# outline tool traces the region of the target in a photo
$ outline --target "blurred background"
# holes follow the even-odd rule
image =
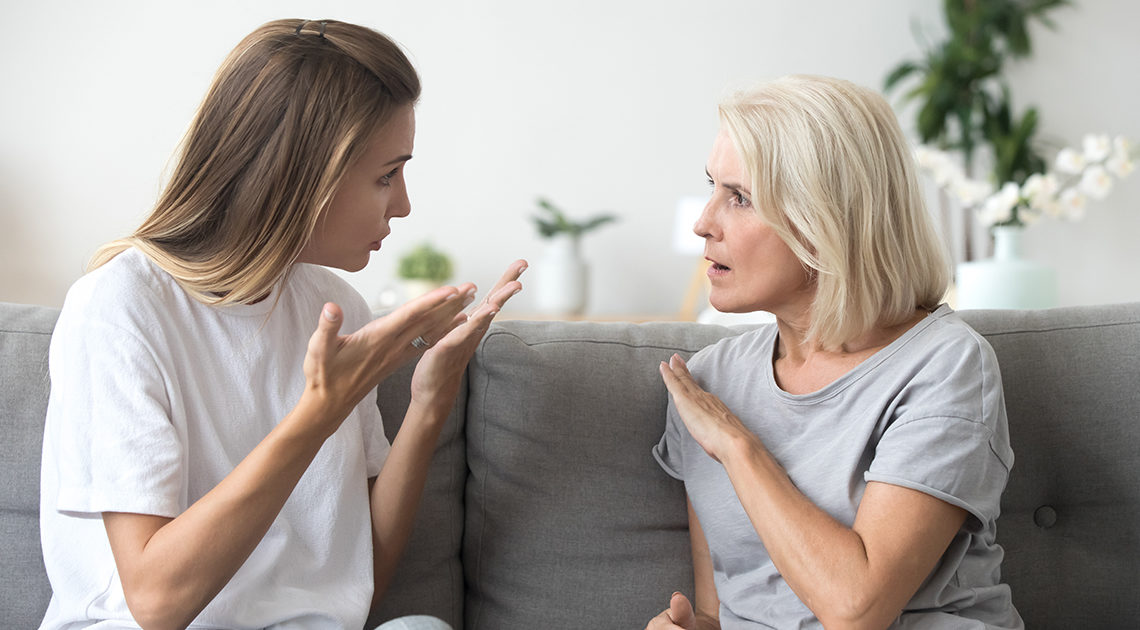
[[[946,32],[941,0],[705,0],[535,2],[531,0],[485,0],[428,2],[267,0],[171,2],[123,0],[98,2],[3,2],[7,26],[0,52],[0,301],[59,305],[97,245],[129,233],[149,211],[160,190],[165,170],[218,64],[245,33],[280,16],[354,21],[384,32],[403,45],[423,78],[415,155],[406,172],[414,213],[393,223],[393,232],[366,270],[344,276],[375,306],[398,299],[397,258],[427,240],[452,258],[454,280],[473,280],[486,289],[513,258],[542,259],[548,244],[535,227],[536,199],[544,196],[575,219],[610,213],[618,219],[583,236],[579,249],[591,268],[586,316],[668,319],[679,316],[699,257],[676,242],[674,226],[682,199],[706,194],[704,163],[717,130],[716,103],[737,88],[790,73],[832,74],[881,90],[887,73],[905,59],[916,59]],[[1140,89],[1134,64],[1140,57],[1140,3],[1083,0],[1050,13],[1055,30],[1032,23],[1033,54],[1006,67],[1015,106],[1039,108],[1039,136],[1058,145],[1078,145],[1086,132],[1120,134],[1140,141]],[[1136,244],[1140,222],[1140,176],[1122,181],[1107,199],[1091,203],[1081,222],[1041,221],[1025,233],[1026,256],[1056,268],[1061,306],[1140,300]],[[914,113],[897,90],[888,95],[908,132],[913,130]],[[525,291],[509,307],[517,317],[536,311],[534,291]]]

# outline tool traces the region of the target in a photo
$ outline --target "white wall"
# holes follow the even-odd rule
[[[678,310],[694,261],[671,252],[672,215],[678,196],[704,193],[704,161],[716,130],[715,103],[735,87],[793,72],[834,74],[877,88],[889,67],[919,53],[911,25],[921,22],[936,35],[941,31],[940,0],[642,1],[588,0],[556,3],[527,0],[424,2],[339,1],[329,2],[273,1],[168,3],[122,0],[117,2],[5,3],[6,32],[0,43],[0,300],[58,305],[95,247],[135,228],[155,200],[169,159],[221,59],[243,35],[268,19],[280,17],[333,18],[359,22],[386,32],[406,47],[424,80],[415,158],[407,170],[414,215],[400,221],[368,269],[348,278],[371,301],[392,279],[396,255],[428,237],[457,258],[457,276],[490,286],[501,267],[517,256],[537,261],[544,248],[529,219],[535,197],[543,194],[579,216],[606,210],[620,214],[621,222],[589,236],[583,244],[594,272],[593,313],[671,313]],[[1134,65],[1140,51],[1132,26],[1140,22],[1140,6],[1130,3],[1084,0],[1078,8],[1057,11],[1058,32],[1038,31],[1036,57],[1014,68],[1014,93],[1019,102],[1039,105],[1047,135],[1075,143],[1087,130],[1121,133],[1140,140]],[[1140,184],[1129,180],[1106,201],[1095,204],[1083,224],[1034,226],[1028,245],[1032,254],[1058,266],[1064,304],[1140,300],[1140,278],[1135,273],[1134,240],[1140,232]],[[532,308],[526,292],[513,302],[516,313]]]

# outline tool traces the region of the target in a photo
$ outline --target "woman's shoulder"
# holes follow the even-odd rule
[[[924,361],[940,360],[957,364],[965,362],[974,364],[977,368],[996,369],[997,365],[996,355],[988,341],[970,326],[954,311],[948,305],[942,305],[925,320],[925,325],[908,345],[921,356]]]
[[[702,370],[714,370],[721,367],[741,366],[751,362],[760,357],[771,356],[772,344],[777,333],[776,324],[762,324],[735,334],[731,334],[724,337],[700,350],[687,362],[691,369]]]
[[[85,274],[74,283],[67,293],[60,318],[81,313],[85,318],[114,321],[130,314],[143,315],[150,314],[170,302],[168,294],[175,284],[172,278],[156,266],[139,250],[130,247],[101,266]]]

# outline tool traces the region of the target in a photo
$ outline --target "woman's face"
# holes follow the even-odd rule
[[[713,307],[722,312],[745,312],[764,310],[785,318],[807,312],[814,292],[814,284],[804,267],[775,231],[752,206],[751,180],[729,136],[722,128],[717,137],[708,161],[707,171],[713,191],[710,199],[694,226],[694,232],[705,239],[705,257],[711,264],[707,273],[711,286],[709,299]]]
[[[404,176],[405,163],[412,158],[415,130],[414,108],[409,105],[397,110],[391,119],[374,134],[360,159],[347,169],[328,209],[316,227],[306,248],[302,251],[299,261],[333,267],[352,272],[361,270],[367,265],[371,252],[379,250],[383,239],[391,232],[389,221],[394,217],[405,217],[411,212]]]

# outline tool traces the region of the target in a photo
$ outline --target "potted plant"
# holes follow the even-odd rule
[[[402,256],[398,262],[397,275],[403,282],[407,299],[414,298],[440,286],[451,277],[453,270],[452,262],[448,256],[426,241]]]
[[[543,312],[561,315],[576,315],[584,312],[588,291],[588,264],[581,258],[579,246],[581,236],[617,219],[615,215],[603,213],[584,220],[572,220],[565,212],[545,198],[539,198],[536,202],[541,213],[531,216],[540,235],[550,241],[547,250],[536,267],[536,301],[538,309]]]
[[[1004,70],[1006,60],[1026,58],[1033,52],[1028,27],[1034,19],[1052,28],[1053,24],[1046,14],[1059,7],[1069,5],[1070,0],[944,0],[944,14],[948,32],[944,41],[927,46],[922,59],[904,61],[889,72],[884,83],[886,91],[897,89],[909,81],[914,83],[904,94],[904,100],[917,103],[916,126],[920,142],[936,150],[958,152],[968,176],[978,178],[976,155],[982,149],[988,158],[990,180],[999,187],[1007,181],[1021,186],[1032,175],[1044,172],[1047,164],[1035,139],[1039,118],[1036,108],[1028,106],[1020,116],[1015,112]],[[973,242],[973,217],[966,213],[962,232],[964,261],[973,260],[979,253]],[[1022,226],[1016,212],[1005,225]]]

